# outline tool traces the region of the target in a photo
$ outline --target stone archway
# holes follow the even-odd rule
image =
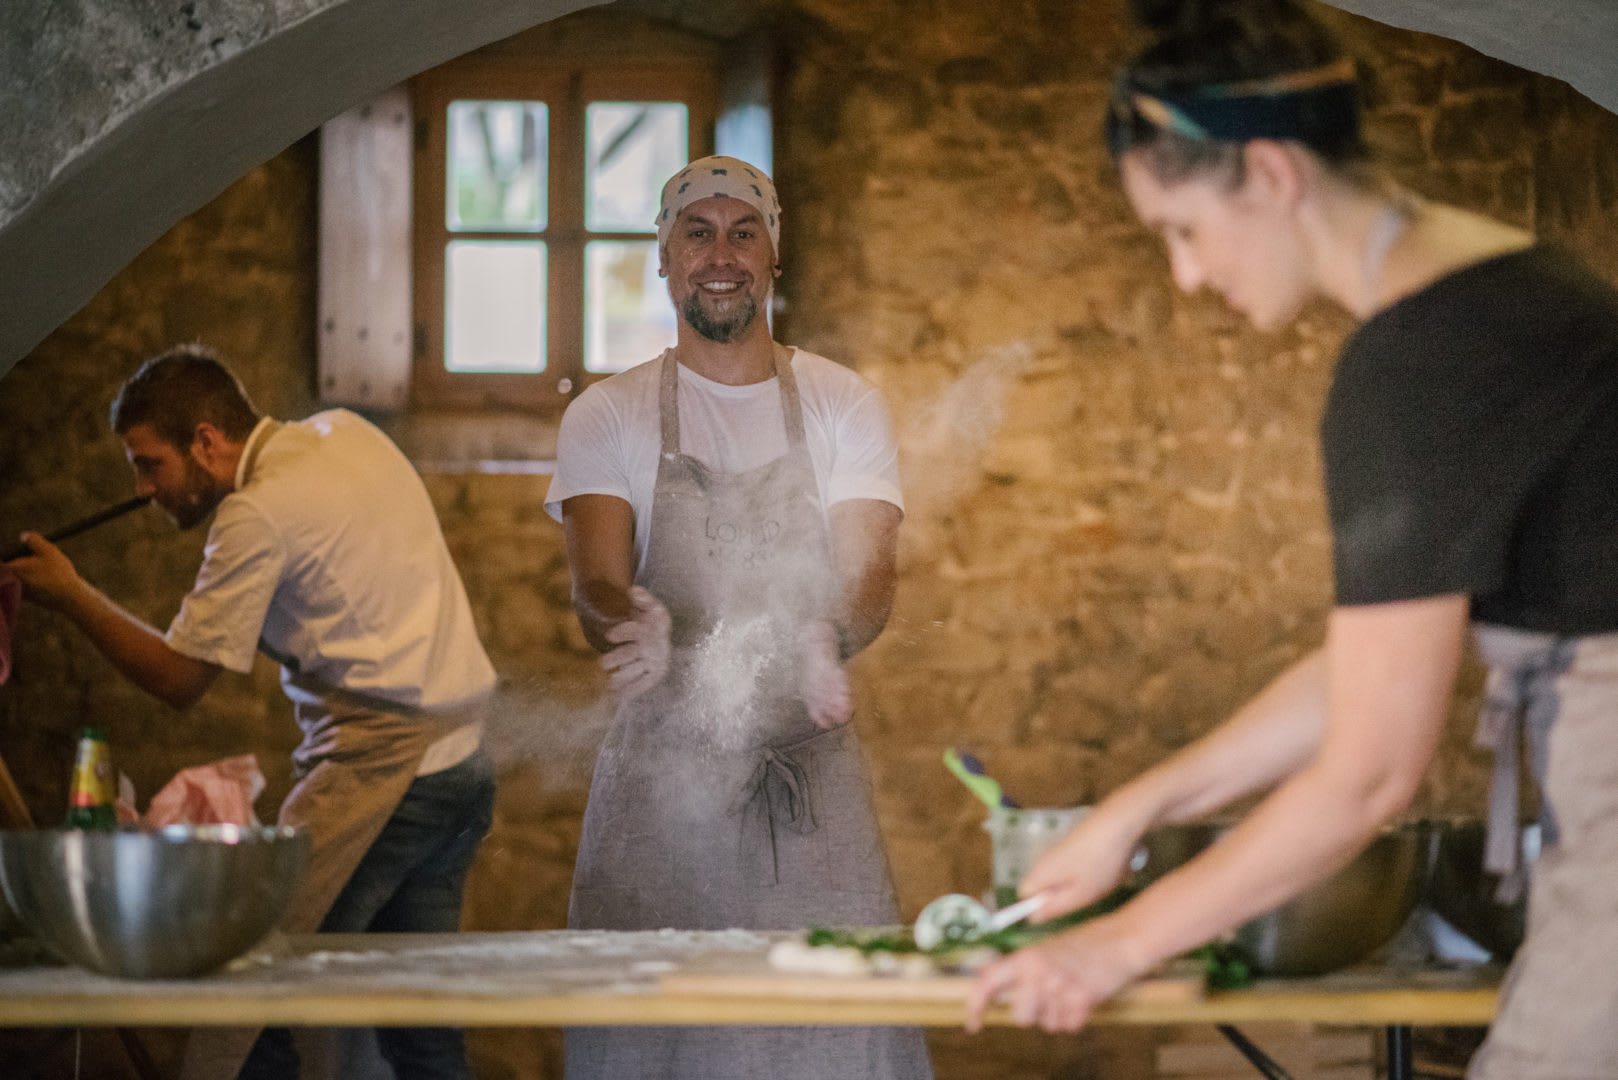
[[[0,17],[0,265],[0,376],[169,227],[213,198],[248,169],[268,159],[336,113],[426,68],[529,27],[609,0],[278,0],[276,4],[145,0],[114,4],[99,0],[18,0]]]

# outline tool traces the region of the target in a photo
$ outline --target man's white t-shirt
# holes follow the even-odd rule
[[[381,431],[352,412],[338,408],[271,430],[264,420],[248,439],[235,490],[219,503],[194,587],[167,631],[167,643],[180,654],[246,673],[259,649],[283,663],[283,687],[296,702],[318,699],[305,682],[366,695],[407,707],[442,710],[477,700],[491,691],[497,679],[476,632],[467,596],[424,485],[407,459]],[[263,442],[250,473],[247,468],[250,451]]]
[[[655,359],[590,386],[569,406],[560,425],[556,471],[546,496],[546,511],[561,521],[563,500],[585,494],[611,495],[627,500],[633,509],[637,569],[645,558],[661,442],[660,406],[660,362]],[[807,443],[823,508],[854,498],[887,501],[902,509],[896,442],[889,413],[879,391],[857,373],[819,355],[794,348],[791,362],[801,401]],[[787,452],[788,446],[778,378],[738,387],[714,382],[681,365],[677,372],[681,452],[721,472],[740,472],[769,463]]]

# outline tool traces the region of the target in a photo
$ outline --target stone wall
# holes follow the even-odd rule
[[[859,717],[906,915],[938,893],[984,889],[989,851],[976,806],[938,762],[945,746],[971,747],[1025,803],[1089,802],[1209,728],[1321,637],[1331,584],[1314,428],[1345,318],[1320,308],[1277,335],[1257,336],[1212,298],[1176,295],[1159,244],[1131,219],[1096,136],[1110,69],[1129,44],[1111,3],[1009,0],[998,3],[796,0],[773,10],[793,30],[777,166],[789,218],[785,283],[792,341],[851,364],[885,390],[901,430],[909,501],[898,603],[889,630],[856,664]],[[128,474],[104,416],[116,382],[166,342],[202,338],[231,358],[263,408],[288,417],[314,410],[315,140],[305,138],[166,235],[0,382],[0,533],[63,521],[128,493]],[[496,822],[471,876],[465,926],[483,931],[560,927],[600,713],[601,675],[571,613],[560,529],[543,514],[544,475],[431,474],[426,479],[512,707],[489,739],[503,770]],[[1618,120],[1556,83],[1523,74],[1453,44],[1322,11],[1374,65],[1372,136],[1400,178],[1418,190],[1493,213],[1575,247],[1618,281]],[[42,821],[60,814],[77,727],[110,725],[116,761],[146,796],[180,767],[251,749],[271,782],[259,812],[268,817],[284,792],[295,729],[267,662],[245,678],[227,674],[195,709],[177,714],[131,690],[69,625],[28,608],[19,634],[17,678],[0,691],[0,750]],[[159,626],[171,617],[199,559],[201,535],[176,536],[159,514],[146,511],[70,544],[84,574]],[[940,1077],[1142,1075],[1139,1042],[1115,1032],[1080,1039],[935,1037]],[[1415,812],[1478,812],[1486,774],[1462,718],[1452,726]],[[554,1031],[475,1034],[481,1076],[559,1076]]]

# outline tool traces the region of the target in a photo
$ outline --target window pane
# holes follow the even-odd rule
[[[656,241],[592,241],[585,247],[586,292],[585,367],[590,372],[618,372],[648,360],[676,342],[675,314],[666,287],[657,272],[658,258]]]
[[[543,231],[547,221],[547,105],[537,102],[503,101],[456,101],[448,107],[447,227],[451,230],[512,231]]]
[[[546,366],[546,245],[541,242],[495,241],[451,241],[446,252],[445,367],[457,372],[542,372]]]
[[[688,116],[685,104],[662,102],[595,102],[587,106],[587,192],[586,227],[592,231],[654,232],[661,185],[688,162]]]

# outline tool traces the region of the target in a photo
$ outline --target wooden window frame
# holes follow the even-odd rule
[[[688,107],[688,153],[692,159],[712,153],[718,93],[716,65],[701,60],[541,61],[471,55],[418,75],[410,85],[415,118],[413,246],[413,358],[412,403],[416,409],[494,409],[557,413],[588,384],[608,375],[584,370],[584,252],[590,240],[655,240],[655,233],[590,232],[584,226],[585,108],[595,101],[680,101]],[[545,241],[547,255],[546,370],[536,373],[451,372],[444,367],[445,249],[451,238],[527,236]],[[446,192],[447,110],[457,100],[542,100],[548,107],[547,223],[544,232],[531,234],[451,232],[445,220]]]

